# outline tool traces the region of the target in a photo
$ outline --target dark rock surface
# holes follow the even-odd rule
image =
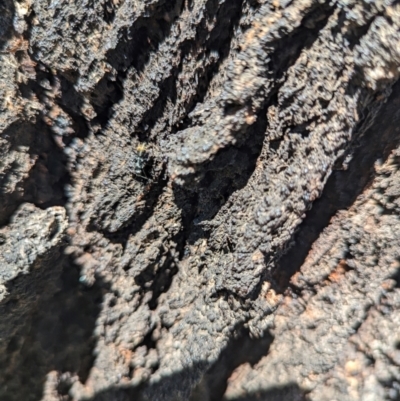
[[[397,1],[341,0],[145,0],[9,1],[0,4],[0,309],[0,401],[244,400],[395,400],[400,398],[400,83],[400,6]]]

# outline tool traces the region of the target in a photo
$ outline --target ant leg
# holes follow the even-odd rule
[[[146,176],[145,176],[138,174],[135,173],[136,176],[144,179],[147,181],[153,182],[152,181],[154,180],[152,180]]]

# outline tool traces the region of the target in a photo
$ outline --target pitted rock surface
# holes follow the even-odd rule
[[[399,395],[398,329],[399,231],[399,140],[400,8],[396,1],[322,0],[196,0],[6,1],[0,8],[0,264],[2,321],[0,325],[0,398],[6,400],[78,401],[179,400],[355,400],[396,399]]]

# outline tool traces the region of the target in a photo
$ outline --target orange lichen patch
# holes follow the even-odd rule
[[[145,197],[145,193],[143,192],[144,193],[140,193],[136,198],[136,202],[138,202],[142,201]]]
[[[316,381],[318,379],[319,375],[318,373],[312,372],[308,375],[308,379],[311,381]]]
[[[124,361],[125,364],[129,364],[132,358],[133,353],[132,350],[121,347],[118,347],[118,351],[121,355],[123,357]]]
[[[382,282],[381,287],[386,291],[394,290],[392,289],[395,288],[396,284],[396,281],[393,279],[389,279]]]
[[[275,324],[279,324],[279,322],[283,324],[282,322],[286,321],[286,317],[290,312],[293,308],[293,304],[296,302],[291,296],[287,295],[282,295],[282,297],[278,308],[275,317]],[[267,294],[265,294],[265,297],[267,297]]]
[[[48,114],[48,116],[52,119],[56,119],[62,112],[61,108],[59,106],[55,105],[54,104]]]
[[[288,307],[290,307],[293,301],[294,301],[292,297],[293,296],[288,295],[284,295],[281,304],[281,308]]]
[[[43,120],[46,124],[46,125],[51,126],[52,126],[53,122],[49,117],[45,116],[44,115]]]
[[[264,261],[264,257],[263,253],[259,250],[257,250],[253,253],[252,257],[252,261],[256,263],[263,261]]]
[[[15,92],[11,91],[6,91],[3,97],[3,101],[0,105],[1,108],[14,111],[16,113],[21,113],[23,109],[23,108],[20,102],[15,102],[19,100],[16,96]]]
[[[371,217],[368,217],[365,225],[364,226],[364,230],[367,232],[374,233],[376,229],[376,221],[374,216],[369,216]]]
[[[66,233],[70,236],[72,236],[76,234],[76,228],[70,227],[66,230]]]
[[[9,42],[9,44],[5,50],[4,54],[5,53],[7,52],[11,53],[14,53],[18,51],[23,51],[28,50],[29,46],[29,41],[28,41],[22,37],[17,37],[15,38]]]
[[[309,304],[308,304],[305,310],[302,315],[306,320],[310,322],[314,322],[322,318],[324,318],[324,314],[323,311],[322,311],[316,307]]]
[[[307,305],[307,307],[303,314],[304,316],[310,320],[316,320],[316,319],[318,316],[317,309],[312,307],[313,306]]]
[[[312,193],[315,197],[316,198],[310,199],[312,200],[316,199],[319,195],[319,191],[320,191],[322,187],[320,181],[315,178],[317,177],[314,177],[310,180],[308,188]],[[307,168],[310,170],[312,170],[313,166],[312,165],[308,165]],[[314,191],[315,193],[315,195],[313,193]]]
[[[301,285],[301,283],[300,278],[301,274],[300,272],[296,272],[292,277],[290,281],[291,284],[297,287],[300,287]]]
[[[249,112],[246,112],[246,118],[245,116],[246,122],[248,125],[252,125],[257,119],[256,115],[251,112],[247,111]]]
[[[242,48],[248,47],[256,38],[260,39],[266,35],[268,31],[272,31],[272,26],[276,23],[284,18],[294,21],[308,8],[312,5],[312,1],[311,0],[307,1],[304,1],[301,6],[297,4],[292,7],[287,7],[285,10],[285,14],[279,11],[275,11],[274,14],[268,14],[260,21],[255,22],[250,30],[246,34],[244,40],[244,44]],[[278,9],[280,8],[279,1],[275,0],[273,6]]]
[[[269,305],[274,306],[275,306],[279,303],[280,303],[283,298],[283,295],[279,294],[277,294],[273,289],[269,289],[271,290],[268,290],[265,296],[265,298],[269,304]]]
[[[337,282],[341,280],[345,274],[349,269],[345,260],[343,258],[339,263],[334,271],[328,276],[328,280],[332,282]]]
[[[260,25],[261,24],[257,21],[255,21],[252,27],[246,34],[244,42],[246,43],[240,47],[244,48],[250,43],[253,41],[255,36],[259,29]]]
[[[387,16],[391,17],[395,17],[398,12],[399,14],[400,10],[400,5],[396,4],[394,5],[393,5],[386,7],[384,12]]]

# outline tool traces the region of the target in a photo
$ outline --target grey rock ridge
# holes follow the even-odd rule
[[[400,3],[394,0],[7,0],[0,3],[0,401],[301,401],[400,400],[400,80]]]

